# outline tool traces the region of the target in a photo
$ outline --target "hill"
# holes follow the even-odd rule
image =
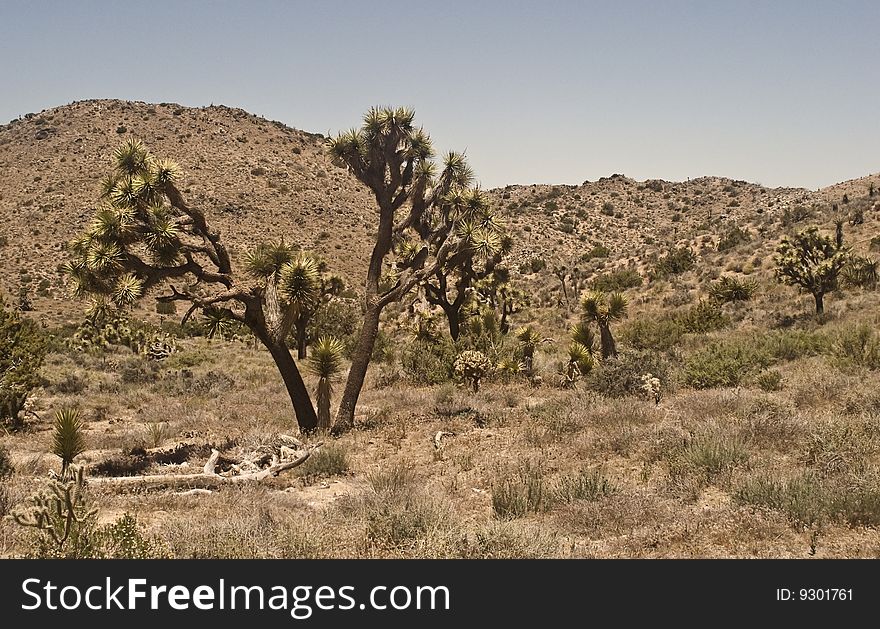
[[[184,170],[182,187],[191,203],[204,209],[220,230],[235,259],[259,241],[281,238],[319,253],[356,288],[360,284],[374,229],[372,199],[353,177],[330,163],[323,152],[324,137],[225,106],[189,108],[170,103],[152,104],[114,100],[88,100],[29,114],[0,127],[0,167],[5,172],[0,189],[0,218],[5,226],[0,241],[0,290],[14,300],[24,289],[42,317],[71,317],[80,308],[67,297],[58,267],[65,259],[65,243],[84,227],[98,198],[98,183],[111,164],[113,150],[127,137],[141,138],[154,153],[176,160]],[[510,186],[490,191],[515,237],[514,251],[508,262],[516,275],[532,276],[527,267],[535,258],[549,267],[564,266],[577,271],[575,280],[587,282],[610,267],[633,267],[645,273],[653,261],[674,245],[688,245],[696,251],[715,251],[721,238],[735,227],[760,236],[765,246],[754,253],[767,257],[783,227],[811,217],[830,223],[832,203],[840,203],[838,213],[873,207],[868,200],[849,208],[842,202],[844,194],[854,200],[866,195],[871,184],[880,184],[880,175],[865,177],[820,190],[773,188],[717,177],[706,177],[685,182],[639,181],[617,174],[577,186]],[[541,281],[547,301],[554,284]]]

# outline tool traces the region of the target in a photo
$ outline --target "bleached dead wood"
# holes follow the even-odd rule
[[[303,464],[323,444],[319,442],[306,450],[294,459],[289,461],[277,463],[265,469],[243,474],[226,476],[216,473],[216,466],[221,453],[214,448],[201,473],[193,474],[164,474],[137,476],[113,477],[90,477],[87,482],[96,485],[119,487],[183,487],[207,489],[217,488],[225,485],[258,482],[262,481]]]

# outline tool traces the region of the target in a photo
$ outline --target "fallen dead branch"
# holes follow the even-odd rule
[[[210,456],[201,473],[193,474],[164,474],[137,476],[109,477],[92,477],[88,479],[89,483],[95,485],[108,485],[116,487],[183,487],[203,489],[210,489],[232,484],[259,482],[271,477],[276,477],[281,473],[299,466],[306,462],[315,451],[323,445],[320,441],[307,449],[292,460],[281,462],[277,462],[269,467],[258,471],[232,475],[221,475],[216,472],[216,468],[220,455],[219,450],[213,449]]]

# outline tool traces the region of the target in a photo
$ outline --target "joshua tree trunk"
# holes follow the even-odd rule
[[[363,385],[378,333],[381,308],[376,305],[366,311],[357,343],[352,354],[352,362],[333,428],[333,432],[338,434],[352,428],[354,424],[354,411]]]
[[[297,346],[297,360],[304,360],[307,356],[306,341],[307,323],[306,319],[300,315],[295,325]]]
[[[456,306],[452,305],[448,307],[442,307],[447,318],[450,335],[453,341],[457,341],[460,335],[460,310],[454,307]]]
[[[616,345],[608,324],[603,325],[599,323],[601,351],[603,358],[616,357],[617,355]]]
[[[330,396],[331,398],[330,382],[325,378],[320,379],[316,393],[317,416],[318,420],[317,427],[320,432],[329,431],[331,427],[330,412]]]
[[[824,302],[823,304],[824,293],[819,292],[814,294],[816,313],[818,316],[824,314]]]
[[[313,431],[317,428],[318,424],[317,416],[311,403],[307,388],[298,370],[289,349],[283,342],[273,343],[259,335],[263,343],[269,351],[281,375],[292,403],[298,424],[301,432],[306,433]]]

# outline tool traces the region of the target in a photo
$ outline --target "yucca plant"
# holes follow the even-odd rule
[[[334,381],[342,369],[344,346],[341,341],[333,337],[320,337],[313,347],[311,355],[308,359],[308,367],[310,372],[319,378],[316,393],[317,412],[318,420],[317,429],[323,431],[329,430],[331,426],[330,407]]]
[[[524,367],[524,371],[527,376],[532,376],[534,369],[534,354],[538,345],[541,340],[540,334],[536,331],[532,325],[520,327],[515,333],[515,337],[517,341],[517,353],[521,356]]]
[[[709,293],[712,300],[720,304],[741,301],[747,301],[751,300],[757,289],[757,282],[754,280],[742,280],[738,278],[730,276],[723,276],[717,281],[712,283],[709,289]]]
[[[74,407],[65,407],[55,412],[54,420],[54,430],[52,448],[52,453],[59,457],[62,462],[61,477],[66,478],[70,466],[74,458],[85,451],[84,425],[81,418],[79,409]]]
[[[626,316],[628,307],[627,299],[620,292],[614,292],[607,295],[603,292],[595,291],[585,295],[582,301],[582,307],[585,323],[596,323],[600,333],[600,345],[603,359],[617,356],[616,344],[610,329],[611,323],[622,319]]]

